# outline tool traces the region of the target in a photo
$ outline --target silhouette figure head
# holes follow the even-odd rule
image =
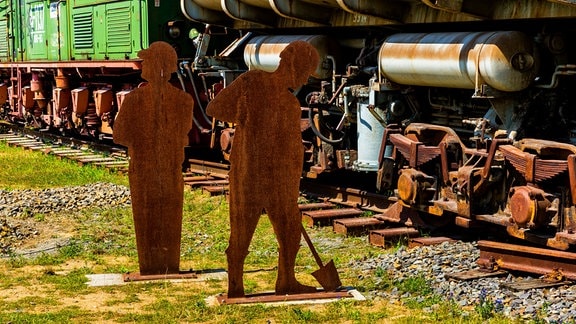
[[[159,42],[153,42],[149,47],[138,52],[138,57],[143,59],[141,77],[150,82],[168,81],[170,78],[172,73],[177,70],[177,62],[178,58],[176,52],[172,46],[165,42],[157,41]]]
[[[318,53],[314,47],[305,41],[295,41],[285,47],[280,54],[281,59],[278,67],[277,72],[283,74],[283,79],[289,88],[295,89],[303,85],[307,82],[309,76],[315,72],[318,66],[320,59]]]

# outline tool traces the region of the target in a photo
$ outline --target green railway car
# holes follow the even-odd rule
[[[178,8],[165,1],[123,0],[83,0],[61,1],[39,0],[10,0],[0,2],[0,57],[1,61],[47,61],[92,60],[118,60],[135,59],[139,50],[147,47],[149,43],[160,40],[169,42],[178,50],[181,57],[190,57],[194,52],[187,34],[192,25],[181,16]]]
[[[123,96],[141,83],[139,51],[156,41],[164,41],[172,45],[182,61],[191,60],[196,51],[193,41],[189,36],[194,28],[203,28],[203,24],[188,20],[170,0],[2,0],[0,4],[0,102],[4,103],[0,112],[5,119],[22,122],[36,127],[53,128],[89,135],[111,136],[114,117],[120,106]],[[180,74],[178,87],[192,87],[184,74]]]

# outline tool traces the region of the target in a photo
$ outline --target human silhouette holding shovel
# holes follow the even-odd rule
[[[188,143],[187,135],[192,126],[192,111],[194,103],[191,96],[171,85],[168,81],[177,68],[177,54],[169,44],[162,42],[153,42],[148,49],[141,50],[137,55],[143,59],[141,77],[149,83],[129,93],[124,100],[114,124],[114,142],[126,146],[130,157],[129,168],[129,179],[140,271],[140,275],[173,274],[179,273],[183,196],[182,164],[184,160],[184,148]]]
[[[245,297],[243,282],[243,267],[250,243],[262,212],[266,210],[273,227],[279,246],[278,272],[275,288],[275,294],[294,294],[315,292],[316,288],[301,284],[295,277],[295,259],[299,248],[302,230],[301,216],[297,203],[303,160],[303,148],[300,129],[301,111],[300,103],[290,90],[298,88],[307,82],[308,78],[317,68],[319,61],[318,52],[309,44],[302,41],[289,43],[280,54],[281,59],[277,70],[273,72],[253,70],[244,73],[216,96],[207,107],[207,113],[217,119],[236,123],[233,148],[231,152],[230,191],[230,220],[231,232],[227,249],[228,273],[228,298]]]

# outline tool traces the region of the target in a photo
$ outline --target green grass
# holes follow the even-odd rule
[[[61,160],[54,156],[50,155],[46,155],[40,152],[34,152],[26,151],[21,148],[7,146],[5,143],[0,141],[0,161],[2,161],[0,171],[0,189],[38,189],[65,186],[75,186],[98,182],[108,182],[126,185],[128,184],[126,177],[111,173],[105,169],[90,166],[86,167],[81,167],[75,162],[65,160]]]
[[[435,296],[425,279],[419,276],[395,282],[383,268],[365,272],[346,266],[353,261],[360,261],[388,251],[369,246],[365,237],[342,237],[328,228],[309,229],[309,233],[324,261],[334,260],[344,285],[354,287],[361,292],[397,289],[402,292],[409,292],[411,296],[402,300],[399,304],[380,299],[361,301],[343,299],[332,303],[317,305],[235,305],[213,306],[208,298],[226,292],[227,284],[226,280],[212,279],[202,282],[193,281],[175,282],[161,281],[102,287],[87,287],[87,274],[138,272],[138,265],[131,208],[117,208],[105,209],[92,209],[56,215],[37,215],[32,220],[49,226],[64,220],[74,226],[69,238],[61,248],[32,256],[15,254],[0,260],[0,323],[82,323],[97,322],[120,323],[265,323],[269,321],[274,323],[475,323],[483,321],[491,323],[506,323],[511,322],[483,304],[463,310],[454,302]],[[181,261],[181,269],[209,270],[226,268],[226,251],[229,231],[228,206],[224,196],[212,197],[199,190],[186,190],[184,204]],[[39,188],[76,185],[105,181],[127,185],[127,178],[92,167],[80,167],[74,163],[0,144],[0,188]],[[276,275],[277,249],[276,241],[268,218],[263,215],[256,231],[246,263],[245,285],[247,293],[273,290]],[[318,285],[310,274],[318,268],[307,246],[303,244],[297,259],[296,270],[301,281],[307,284]]]

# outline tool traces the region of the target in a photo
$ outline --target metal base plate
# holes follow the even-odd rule
[[[518,291],[532,289],[548,288],[575,284],[571,281],[549,282],[542,279],[525,279],[527,280],[517,281],[519,282],[502,283],[501,286],[512,290]]]
[[[489,277],[501,276],[507,274],[508,272],[504,270],[488,271],[484,271],[477,269],[455,273],[449,273],[445,274],[445,278],[458,280],[462,281],[466,281]]]
[[[226,293],[215,296],[216,300],[219,305],[234,304],[274,303],[322,303],[329,302],[345,298],[354,298],[357,300],[366,300],[357,290],[351,288],[349,289],[341,290],[333,292],[328,292],[320,290],[314,293],[291,294],[285,295],[276,295],[275,292],[269,292],[250,294],[244,297],[228,298]]]
[[[188,271],[180,271],[179,273],[169,274],[159,274],[143,275],[138,272],[134,273],[129,273],[123,274],[123,280],[126,282],[140,281],[161,280],[185,279],[196,279],[198,276],[198,272],[190,270]]]

